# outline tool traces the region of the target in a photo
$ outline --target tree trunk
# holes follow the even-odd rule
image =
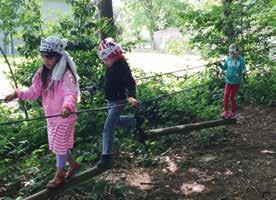
[[[2,49],[5,54],[8,54],[8,46],[6,40],[7,42],[7,37],[8,37],[6,32],[4,30],[3,32],[3,48]]]
[[[228,21],[229,18],[230,20],[230,16],[233,15],[231,8],[231,7],[233,0],[224,0],[222,1],[223,5],[223,13],[225,21],[223,27],[224,34],[227,36],[229,43],[233,43],[235,40],[235,28],[232,22],[234,21]]]
[[[145,25],[147,26],[150,36],[151,49],[155,49],[154,34],[154,33],[156,30],[155,19],[153,11],[153,4],[152,0],[140,0],[140,2],[144,11],[145,15],[148,17],[149,21],[150,22]]]
[[[151,28],[150,30],[150,37],[151,43],[151,47],[154,51],[156,49],[155,46],[154,33],[154,32]]]
[[[11,47],[11,51],[13,59],[13,66],[15,66],[15,51],[14,42],[13,33],[10,33],[10,37]],[[15,69],[14,67],[14,74],[16,74]]]
[[[99,3],[99,15],[102,20],[108,20],[108,25],[109,27],[107,31],[105,30],[101,30],[101,39],[103,39],[110,36],[109,33],[109,32],[114,34],[115,27],[114,22],[113,11],[112,0],[101,0]]]

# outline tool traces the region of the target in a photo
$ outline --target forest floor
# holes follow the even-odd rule
[[[226,139],[216,144],[203,146],[195,144],[195,141],[191,141],[189,135],[179,136],[177,138],[166,151],[159,155],[155,155],[156,160],[158,161],[156,165],[149,167],[141,167],[135,160],[135,158],[127,159],[127,155],[122,153],[116,159],[115,168],[99,176],[96,181],[104,180],[108,182],[109,184],[104,191],[101,199],[115,199],[140,200],[144,199],[157,200],[183,199],[188,200],[269,200],[276,199],[276,107],[263,107],[250,105],[241,107],[237,117],[238,121],[236,125],[228,126],[225,129],[228,135]],[[94,199],[89,197],[94,183],[86,184],[80,188],[66,192],[60,199]],[[121,190],[122,196],[118,197],[114,188],[119,185],[125,189],[123,193]]]

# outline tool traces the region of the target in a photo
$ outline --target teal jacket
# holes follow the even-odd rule
[[[233,59],[233,58],[229,56],[226,60],[225,63],[220,65],[220,68],[225,71],[226,77],[226,83],[233,84],[240,84],[242,80],[242,74],[246,72],[247,71],[245,65],[245,60],[240,56],[237,57],[237,59]]]

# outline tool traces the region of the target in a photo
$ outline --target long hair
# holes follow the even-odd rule
[[[42,89],[47,89],[48,85],[48,81],[49,77],[51,74],[52,70],[49,70],[43,63],[42,68],[41,77],[42,85]],[[73,74],[72,70],[68,64],[67,62],[66,67],[66,71],[68,68],[72,74],[75,80],[75,82],[77,81],[77,77],[75,77],[74,72]],[[61,55],[57,53],[53,52],[55,53],[54,57],[55,55],[58,59],[57,60],[58,63],[61,58]],[[51,88],[52,90],[53,92],[53,87]]]
[[[120,59],[126,60],[125,56],[122,54],[118,55],[114,54],[110,55],[109,54],[108,58],[111,59],[119,60]]]

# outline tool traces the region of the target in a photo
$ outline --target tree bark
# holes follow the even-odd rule
[[[112,0],[101,0],[99,3],[99,15],[102,20],[108,20],[108,24],[110,29],[109,31],[102,30],[101,33],[101,39],[103,39],[109,36],[108,33],[110,31],[116,30],[115,29],[113,13],[113,9]]]
[[[233,13],[232,12],[231,7],[233,0],[224,0],[222,1],[223,7],[223,13],[225,21],[223,27],[224,34],[228,37],[229,42],[232,43],[235,41],[235,28],[231,21],[229,22],[228,20]]]
[[[148,30],[149,28],[150,36],[151,43],[151,47],[154,51],[156,48],[156,47],[154,39],[154,33],[156,30],[155,19],[153,11],[153,4],[152,0],[141,0],[142,6],[145,12],[148,17],[150,22],[148,23],[151,23],[147,25]]]

